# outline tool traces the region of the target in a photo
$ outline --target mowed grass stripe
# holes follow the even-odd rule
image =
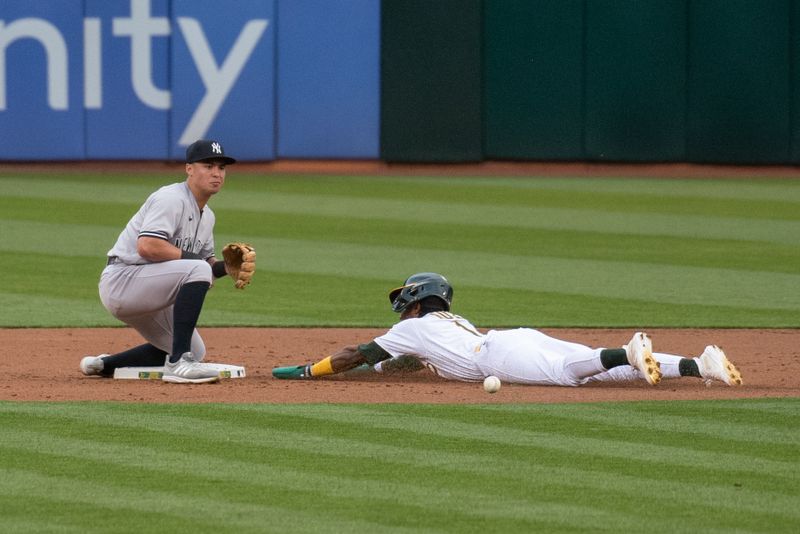
[[[270,269],[282,272],[298,272],[369,277],[379,273],[402,280],[410,272],[429,270],[432,265],[455,283],[501,288],[511,288],[608,297],[612,298],[624,295],[629,298],[670,303],[731,305],[770,309],[797,308],[800,303],[790,289],[798,286],[800,274],[741,271],[733,269],[680,266],[628,261],[594,260],[587,258],[558,258],[472,251],[450,250],[431,243],[429,247],[404,247],[389,245],[366,245],[306,240],[268,239],[261,242],[267,250],[276,252],[269,265]]]
[[[460,286],[454,304],[460,314],[471,319],[478,326],[580,327],[614,326],[640,329],[644,326],[649,327],[730,327],[736,325],[750,327],[773,327],[782,326],[792,328],[797,325],[795,309],[788,310],[718,305],[713,304],[681,303],[672,304],[620,297],[608,297],[598,298],[586,295],[568,295],[554,291],[520,290],[475,286]],[[383,319],[385,323],[366,323],[392,325],[397,316],[388,315],[382,307],[373,317]],[[355,317],[360,316],[362,307],[356,305],[346,308]],[[620,338],[620,344],[629,340]],[[701,345],[696,356],[703,350]],[[357,284],[353,290],[360,290]]]
[[[388,425],[393,415],[356,407],[305,406],[301,407],[244,406],[245,417],[230,418],[238,407],[193,407],[189,409],[154,406],[136,410],[134,427],[128,432],[129,407],[105,405],[96,418],[110,424],[98,426],[90,415],[91,405],[79,405],[74,421],[83,420],[81,431],[61,415],[72,412],[66,407],[52,415],[49,406],[15,411],[40,429],[17,435],[12,446],[23,454],[27,449],[44,456],[55,455],[51,463],[79,473],[105,472],[110,468],[141,466],[135,480],[122,483],[152,491],[166,491],[147,486],[162,481],[180,481],[180,488],[213,487],[223,501],[248,502],[247,495],[262,495],[273,504],[285,490],[301,501],[319,499],[322,507],[338,491],[361,503],[365,500],[423,518],[457,532],[466,526],[485,519],[518,531],[524,525],[562,525],[572,528],[594,528],[598,522],[634,530],[641,510],[637,496],[648,493],[666,499],[651,515],[668,530],[678,516],[687,525],[754,528],[759,524],[787,524],[798,517],[779,481],[763,473],[734,474],[745,483],[743,488],[734,487],[727,477],[695,465],[677,469],[621,456],[612,462],[596,457],[596,450],[580,451],[587,459],[577,465],[568,435],[558,455],[548,455],[529,443],[531,432],[515,433],[499,427],[486,429],[497,437],[486,443],[485,433],[473,438],[472,429],[458,423],[454,433],[447,414],[460,408],[442,407],[441,421],[448,429],[444,440],[432,418],[425,418],[416,428],[376,432],[375,425],[365,426],[358,414],[384,419]],[[95,437],[90,440],[56,435],[53,442],[51,424]],[[336,411],[343,417],[309,424],[308,411],[327,416]],[[716,503],[714,515],[696,506],[699,497]],[[230,471],[202,471],[202,465],[226,465]],[[150,474],[163,469],[169,474],[184,468],[185,477]],[[604,494],[603,504],[585,498],[588,492]],[[517,426],[537,424],[528,416],[517,420]],[[630,439],[607,446],[622,449],[630,446]],[[79,465],[71,468],[62,455],[73,456]],[[347,423],[346,411],[354,410],[357,421]],[[297,430],[284,436],[280,429],[288,426]],[[323,508],[317,512],[304,510],[305,515],[326,514]],[[678,473],[683,473],[684,480],[669,480]],[[303,442],[303,435],[310,435],[315,442]],[[146,418],[152,418],[156,424],[146,427]],[[365,453],[356,441],[364,440]],[[275,410],[287,417],[274,418]],[[241,433],[234,432],[230,425],[240,427]],[[655,458],[662,449],[651,450]],[[526,461],[509,452],[528,457]]]
[[[252,284],[245,300],[209,295],[208,324],[259,325],[372,325],[389,323],[377,296],[413,272],[433,270],[445,273],[456,284],[458,309],[479,325],[557,325],[787,326],[797,323],[791,316],[800,310],[796,266],[800,253],[795,243],[800,216],[785,207],[794,203],[796,183],[721,181],[701,186],[712,207],[685,213],[685,196],[669,196],[654,209],[630,209],[625,206],[630,199],[654,200],[665,185],[642,180],[564,180],[564,190],[558,188],[559,180],[491,180],[376,178],[245,176],[219,196],[217,243],[247,239],[261,252],[257,279],[300,281],[300,285]],[[81,310],[96,296],[97,279],[104,257],[128,217],[163,177],[87,177],[65,179],[0,178],[3,214],[0,250],[9,258],[25,255],[42,266],[30,279],[15,275],[20,270],[8,261],[0,263],[4,275],[15,280],[4,289],[7,298],[19,303],[21,295],[52,296],[69,308],[72,297],[81,300]],[[70,314],[36,306],[0,313],[0,325],[66,326]],[[350,288],[365,295],[359,284],[377,289],[364,311],[365,297],[341,303]],[[755,198],[765,198],[741,209],[748,197],[714,199],[716,188],[727,189],[718,196],[731,197],[740,185]],[[99,306],[94,319],[81,311],[78,325],[112,325]],[[315,281],[321,285],[308,289],[309,301],[291,301],[298,287]],[[337,302],[355,317],[330,312],[327,302]],[[426,183],[431,194],[419,198],[419,188]],[[773,197],[777,189],[785,193],[782,201]],[[323,283],[331,280],[344,282],[342,287]],[[107,204],[122,197],[127,204]]]
[[[636,177],[621,178],[608,175],[597,175],[590,177],[562,176],[495,177],[460,177],[450,176],[446,178],[448,186],[466,187],[481,190],[484,194],[488,191],[512,191],[515,196],[521,191],[532,191],[535,196],[547,191],[580,195],[589,190],[603,195],[637,194],[674,199],[740,200],[744,199],[796,203],[800,203],[800,182],[796,179],[767,179],[755,175],[744,179],[715,178],[711,179],[695,179]],[[414,190],[409,185],[427,185],[438,177],[409,176],[400,178],[409,190]],[[379,181],[398,179],[390,177],[374,177]]]
[[[652,424],[650,428],[640,428],[638,433],[605,432],[607,438],[585,435],[569,426],[546,424],[537,427],[538,414],[531,415],[530,427],[508,426],[501,427],[485,421],[471,423],[442,418],[438,412],[435,417],[421,416],[389,410],[387,414],[381,416],[371,407],[361,407],[359,412],[348,406],[332,405],[305,414],[301,417],[327,422],[334,421],[342,425],[353,424],[378,430],[385,436],[396,432],[400,433],[411,432],[424,440],[434,436],[449,439],[469,440],[494,445],[505,445],[542,450],[552,450],[562,454],[588,453],[607,458],[623,458],[633,461],[655,461],[664,466],[686,467],[705,463],[712,465],[716,460],[724,461],[738,471],[759,473],[780,477],[785,475],[790,466],[787,462],[752,457],[745,452],[740,455],[733,451],[722,453],[718,450],[683,450],[679,443],[672,445],[662,445],[659,439],[641,439],[650,434],[661,434],[658,430],[659,417],[644,411],[639,417],[648,417]],[[404,435],[401,439],[419,441],[412,435]],[[627,416],[636,411],[635,407],[631,410],[625,410]],[[236,406],[232,410],[245,410],[249,408]],[[571,435],[570,439],[564,439],[562,433]],[[621,441],[625,446],[618,446]]]
[[[273,506],[266,498],[261,502],[240,502],[222,497],[212,488],[188,485],[197,481],[187,468],[142,473],[153,478],[173,476],[173,484],[166,484],[163,491],[148,489],[141,484],[125,488],[107,481],[103,483],[93,477],[88,481],[54,476],[17,469],[3,469],[0,491],[16,498],[22,497],[40,502],[39,513],[52,507],[57,509],[70,508],[69,517],[85,517],[87,523],[79,525],[87,531],[106,532],[110,530],[158,532],[255,532],[272,531],[276,532],[317,530],[326,531],[380,531],[380,525],[356,519],[337,518],[335,512],[315,518],[306,513],[301,514],[291,507]],[[0,522],[10,528],[14,528],[13,518],[9,523],[6,515]],[[43,524],[33,523],[37,531],[48,524],[46,518]],[[109,517],[104,524],[98,524],[98,518]],[[182,458],[173,458],[180,467]],[[185,494],[178,493],[178,488],[184,488]],[[202,471],[202,467],[192,466]]]
[[[377,202],[396,200],[406,204],[434,200],[474,205],[497,204],[508,206],[546,206],[576,209],[591,209],[624,213],[670,213],[746,217],[758,214],[773,218],[799,219],[794,206],[800,203],[800,187],[797,180],[673,180],[592,178],[588,179],[560,178],[493,178],[342,176],[272,176],[235,174],[227,182],[225,192],[218,200],[223,203],[236,203],[247,209],[253,205],[254,194],[295,204],[306,198],[326,204],[339,204],[338,197]],[[138,198],[171,181],[181,181],[177,174],[174,179],[152,175],[129,176],[113,175],[113,183],[96,175],[74,176],[67,177],[0,177],[0,196],[10,196],[67,200],[104,200],[108,203],[125,203],[127,197]]]
[[[409,489],[402,486],[397,489],[399,494],[405,496],[400,498],[402,504],[408,497]],[[329,487],[331,482],[330,480],[316,480],[316,479],[309,482],[316,485],[312,486],[317,488],[316,484],[321,484],[320,488],[321,487]],[[269,478],[281,478],[288,474],[284,473],[269,473]],[[488,504],[489,508],[492,508],[491,500],[481,498],[480,500],[485,508]],[[142,460],[145,465],[149,465],[152,463],[148,455],[146,455]],[[464,501],[459,493],[457,491],[456,494],[450,496],[456,499],[460,502]],[[342,466],[346,472],[351,472],[352,467],[355,467],[357,470],[357,466],[349,466],[351,467],[346,466]],[[561,512],[574,514],[576,510],[559,510],[559,516]],[[507,515],[510,511],[506,509],[498,511],[502,515]],[[127,451],[119,451],[121,456],[127,457],[131,455],[125,453]],[[435,508],[440,508],[441,504],[434,501],[432,504]],[[466,513],[464,509],[459,509],[454,511],[460,514]],[[343,483],[345,484],[340,483],[336,485],[340,487],[344,485],[346,490],[350,489],[346,487],[347,483]],[[441,488],[436,488],[436,494],[441,493]],[[113,456],[116,451],[112,449],[109,454]],[[65,449],[64,444],[60,444],[59,449]],[[429,499],[426,497],[421,500],[427,503]],[[470,491],[470,495],[474,495],[475,491],[474,489]],[[348,492],[355,497],[359,497],[358,493],[353,494]],[[504,503],[508,505],[508,499],[504,499]],[[186,481],[192,485],[194,485],[191,480]],[[357,484],[359,487],[363,485],[363,482]],[[552,509],[553,505],[551,504],[547,509]],[[191,457],[189,463],[191,466],[192,464]],[[421,506],[418,504],[414,504],[414,506]],[[234,465],[233,467],[235,470],[237,466]],[[551,487],[550,490],[555,489]],[[390,486],[394,486],[391,483]]]
[[[441,513],[457,516],[465,523],[478,518],[488,519],[520,528],[516,523],[546,524],[553,522],[582,528],[594,521],[612,521],[626,528],[634,528],[636,520],[597,508],[592,504],[550,502],[538,503],[495,492],[498,479],[480,491],[474,483],[469,487],[451,486],[432,473],[422,473],[411,480],[369,470],[365,476],[359,472],[358,465],[340,465],[338,473],[322,474],[315,471],[319,463],[309,460],[306,471],[269,464],[269,458],[274,456],[272,450],[264,450],[265,464],[251,457],[245,462],[182,451],[154,450],[148,447],[129,447],[105,444],[101,450],[89,441],[55,439],[56,451],[39,455],[58,463],[64,471],[74,470],[73,476],[78,476],[88,468],[117,474],[111,480],[123,480],[122,484],[105,484],[98,489],[104,494],[121,495],[108,504],[127,503],[131,491],[143,496],[127,506],[148,510],[154,500],[178,503],[173,507],[155,507],[154,513],[163,513],[175,510],[184,517],[191,517],[192,508],[227,511],[234,514],[256,518],[265,515],[291,516],[295,502],[315,503],[320,522],[346,512],[327,504],[344,495],[360,503],[368,502],[374,507],[387,506],[398,512],[434,520],[444,527],[445,521],[435,519]],[[12,485],[35,483],[35,476],[47,476],[33,467],[25,469],[3,469]],[[291,491],[293,499],[285,503],[286,509],[279,508],[273,495]],[[136,484],[125,483],[126,468],[137,470]],[[30,449],[20,443],[19,448],[7,451],[24,459]],[[195,492],[218,496],[192,503]],[[49,490],[66,501],[70,493]],[[21,463],[36,466],[36,457]],[[20,438],[39,440],[23,432]],[[70,459],[81,462],[80,467],[70,463]],[[270,502],[272,506],[263,506],[255,502]],[[78,486],[78,494],[87,494]],[[250,506],[239,504],[245,499]],[[362,523],[360,531],[369,525]],[[180,480],[178,489],[173,484]]]
[[[528,205],[510,205],[500,200],[495,203],[472,190],[465,190],[463,195],[413,199],[388,199],[312,194],[296,194],[227,190],[212,200],[212,207],[221,216],[230,210],[235,214],[247,210],[256,216],[261,213],[340,217],[361,221],[381,220],[385,221],[473,225],[477,223],[488,228],[505,227],[547,230],[562,230],[629,235],[642,235],[751,241],[784,244],[797,243],[794,238],[800,229],[800,217],[797,203],[787,203],[786,207],[759,204],[751,200],[722,214],[714,214],[712,209],[692,208],[684,214],[686,201],[682,201],[671,208],[655,196],[649,202],[658,204],[660,212],[653,207],[638,212],[627,207],[630,202],[648,203],[649,199],[615,198],[603,205],[596,200],[598,193],[587,190],[594,202],[578,208],[572,196],[566,206],[554,207],[543,199],[537,199]],[[128,199],[115,210],[106,202],[97,201],[99,211],[111,220],[126,222],[148,194],[136,199]],[[86,217],[86,210],[76,209],[75,202],[85,203],[96,196],[75,198],[71,196],[60,203],[51,196],[44,206],[65,205],[56,216],[63,217],[77,211],[79,220]],[[14,197],[20,205],[43,204],[38,197]],[[13,205],[12,196],[2,202]],[[465,202],[466,197],[474,199],[475,203]],[[779,214],[785,214],[785,220],[777,218]],[[4,208],[14,216],[9,206]],[[450,198],[454,200],[443,201],[439,198]]]
[[[459,312],[480,326],[589,326],[606,325],[640,327],[673,326],[759,326],[796,326],[796,310],[724,306],[712,304],[668,304],[624,298],[597,298],[585,295],[567,295],[552,291],[540,291],[459,284],[455,301]],[[387,289],[395,286],[398,278],[389,276],[383,278],[325,275],[274,271],[262,266],[257,275],[259,280],[269,280],[266,284],[255,283],[244,292],[232,291],[226,278],[217,282],[220,289],[208,293],[199,328],[214,326],[299,326],[391,326],[397,318],[386,305],[385,296]],[[0,312],[0,323],[4,326],[122,326],[102,308],[97,293],[97,281],[101,269],[95,257],[87,261],[88,268],[63,258],[42,256],[43,263],[55,269],[56,275],[49,275],[50,269],[27,271],[19,270],[15,256],[6,254],[0,260],[0,266],[7,264],[4,289],[0,291],[6,312]],[[337,295],[364,295],[356,299],[324,298],[322,288],[336,288]],[[72,273],[61,282],[56,282],[65,273]],[[30,260],[35,262],[38,255],[30,255]]]
[[[730,447],[734,450],[752,443],[765,443],[771,446],[787,446],[794,447],[800,444],[800,437],[795,429],[800,425],[800,412],[770,417],[759,410],[761,415],[753,416],[747,401],[741,401],[745,406],[726,405],[715,408],[712,401],[703,401],[701,410],[697,410],[698,402],[681,402],[671,401],[670,405],[677,404],[673,415],[669,413],[670,406],[660,409],[657,419],[646,417],[629,417],[630,408],[612,404],[597,404],[591,412],[584,409],[574,409],[569,405],[558,405],[557,409],[543,409],[555,426],[562,425],[573,426],[577,423],[585,424],[586,432],[597,436],[599,427],[615,433],[621,433],[628,429],[653,431],[655,441],[662,441],[662,434],[675,437],[668,442],[682,442],[693,440],[694,446],[702,448],[704,441],[715,442],[722,439],[732,443],[743,442]],[[531,411],[527,405],[516,405],[511,407],[492,405],[474,408],[474,413],[467,411],[464,418],[492,418],[492,412],[504,413],[511,411],[518,413],[526,413]],[[747,424],[745,433],[737,423],[743,420]],[[797,402],[797,398],[786,402]],[[646,415],[646,411],[642,410],[641,414]],[[698,388],[702,387],[698,379]]]
[[[142,446],[116,444],[66,438],[42,432],[20,431],[16,439],[1,447],[29,472],[42,471],[62,477],[80,477],[88,470],[103,472],[123,489],[164,490],[165,482],[177,476],[186,477],[181,486],[190,488],[189,493],[204,487],[215,487],[219,493],[221,483],[247,487],[247,493],[277,490],[304,492],[309,487],[347,489],[349,496],[366,498],[371,488],[360,488],[390,477],[393,489],[403,496],[397,499],[415,507],[438,507],[439,503],[428,503],[427,493],[452,492],[447,486],[457,477],[461,489],[489,502],[483,486],[485,478],[493,478],[504,487],[503,498],[527,499],[531,490],[544,496],[553,491],[560,493],[588,489],[600,491],[609,484],[620,487],[621,495],[632,499],[644,491],[657,491],[659,495],[674,495],[675,505],[688,505],[694,502],[698,493],[720,501],[719,509],[737,509],[743,506],[750,512],[768,512],[760,502],[768,495],[779,517],[798,517],[791,504],[793,497],[775,489],[780,481],[773,479],[763,481],[772,486],[737,490],[737,502],[730,502],[730,488],[703,476],[700,483],[684,480],[674,481],[668,476],[639,477],[619,471],[603,471],[604,465],[592,467],[557,465],[548,456],[530,456],[536,461],[527,463],[509,459],[496,449],[492,454],[474,455],[389,447],[381,457],[366,459],[370,462],[367,466],[357,446],[349,455],[322,449],[316,452],[320,458],[306,461],[314,475],[307,475],[303,469],[303,456],[290,454],[278,447],[259,447],[254,453],[247,450],[250,446],[233,441],[229,446],[246,447],[236,458],[175,449],[176,441],[172,441],[172,450],[151,441]],[[51,446],[45,451],[24,445],[23,438],[33,443],[48,442]],[[334,469],[319,469],[320,462],[334,464]],[[134,468],[138,474],[131,479],[128,472]],[[231,500],[240,500],[240,495],[226,495]],[[35,467],[43,463],[50,465],[42,469]],[[275,458],[287,465],[275,465]],[[209,446],[204,439],[199,445]],[[403,477],[394,477],[399,470]],[[528,487],[533,480],[535,488]]]
[[[490,287],[459,283],[454,303],[459,313],[469,318],[478,326],[589,326],[608,325],[638,327],[681,326],[691,327],[706,326],[728,327],[732,324],[755,326],[796,326],[796,313],[795,309],[760,308],[703,304],[667,303],[627,298],[597,298],[587,295],[567,295],[553,291],[543,291]],[[203,325],[237,324],[246,325],[268,324],[273,325],[389,326],[396,322],[397,317],[387,306],[386,293],[404,276],[380,278],[271,271],[262,268],[258,276],[270,280],[270,288],[249,291],[248,295],[234,296],[222,291],[209,293],[202,317]],[[321,287],[337,288],[337,295],[360,295],[357,299],[320,298]],[[310,308],[298,308],[298,302],[314,303]],[[284,294],[273,288],[292,288],[292,292]],[[408,272],[424,270],[426,266],[421,264]],[[268,307],[263,304],[262,296],[269,299]],[[620,338],[621,345],[629,339]]]
[[[41,497],[2,495],[0,501],[4,507],[5,516],[0,521],[0,527],[5,528],[8,532],[21,533],[28,533],[45,532],[55,534],[97,532],[97,526],[92,527],[96,522],[96,518],[92,516],[77,517],[77,514],[70,514],[62,509],[56,510],[51,500]]]
[[[110,315],[104,308],[97,295],[89,295],[84,299],[71,299],[26,293],[13,293],[9,291],[0,291],[0,301],[14,312],[2,317],[2,327],[124,327],[125,325]],[[216,326],[262,326],[266,324],[278,326],[289,326],[321,324],[327,318],[322,313],[304,314],[293,312],[285,312],[251,302],[243,308],[237,307],[235,302],[223,299],[223,304],[230,309],[221,309],[213,304],[213,309],[203,311],[200,329]],[[370,323],[370,318],[364,314],[355,321],[347,319],[330,322],[341,326],[364,325]],[[63,314],[54,311],[43,318],[43,311],[62,310],[70,310]],[[109,347],[97,346],[97,353]]]
[[[800,287],[800,274],[754,272],[717,268],[684,267],[646,263],[551,258],[530,256],[521,257],[503,254],[385,246],[364,246],[335,243],[270,239],[265,244],[268,250],[281,250],[286,252],[275,257],[269,268],[282,272],[303,272],[311,274],[332,274],[368,277],[380,273],[402,280],[409,273],[426,270],[425,265],[434,266],[459,288],[465,284],[485,287],[547,291],[570,295],[588,295],[613,298],[624,295],[635,300],[666,303],[731,305],[759,309],[799,309],[800,303],[793,288]],[[325,257],[324,262],[314,260]]]
[[[73,224],[27,221],[3,220],[3,231],[0,235],[0,251],[17,251],[23,253],[46,253],[59,256],[78,256],[96,258],[97,264],[103,266],[104,261],[107,251],[111,249],[124,226],[118,228],[105,225]]]
[[[509,256],[416,250],[297,241],[253,241],[258,251],[264,251],[255,283],[245,292],[225,291],[225,280],[219,281],[224,291],[210,292],[201,325],[387,325],[396,318],[386,308],[383,295],[409,272],[430,270],[433,265],[457,284],[456,302],[459,311],[479,325],[592,326],[602,325],[697,326],[794,326],[800,304],[793,289],[799,276],[778,273],[766,274],[716,269],[682,269],[666,266],[632,265],[622,262],[587,262],[534,257],[515,264]],[[0,324],[7,326],[68,326],[73,319],[75,325],[114,325],[97,298],[97,282],[103,266],[102,256],[54,256],[60,247],[76,255],[85,244],[79,239],[72,240],[44,234],[48,241],[25,241],[27,259],[42,266],[34,271],[18,269],[19,250],[3,254],[0,267],[5,274],[4,300],[15,305],[0,313]],[[353,300],[342,299],[340,295],[363,295]],[[324,296],[334,288],[336,296]]]
[[[345,217],[362,220],[414,221],[431,223],[472,224],[478,223],[488,227],[509,227],[625,234],[748,240],[782,243],[791,243],[787,234],[800,228],[800,220],[770,219],[776,215],[766,207],[763,213],[755,213],[750,217],[744,217],[740,211],[732,210],[736,215],[722,216],[700,211],[688,213],[673,213],[666,209],[661,212],[653,210],[638,213],[623,209],[618,211],[612,209],[534,206],[511,206],[495,204],[418,200],[411,203],[406,200],[377,200],[308,195],[288,195],[268,194],[263,198],[243,195],[239,198],[214,199],[214,207],[221,213],[234,208],[257,212],[283,213]],[[798,207],[792,204],[792,215]]]
[[[507,254],[419,247],[408,247],[348,244],[322,241],[282,239],[261,239],[256,235],[238,236],[271,253],[266,260],[270,269],[282,272],[295,272],[369,277],[379,273],[401,280],[410,272],[425,270],[424,265],[434,265],[456,283],[502,288],[548,291],[571,295],[586,295],[613,298],[623,294],[634,299],[675,304],[713,304],[763,309],[799,309],[800,302],[794,289],[800,286],[800,274],[740,271],[722,268],[704,268],[633,262],[605,261],[575,258],[521,257]],[[19,243],[9,233],[0,238],[0,249],[34,253],[46,250],[54,254],[88,255],[89,242],[98,242],[100,235],[107,236],[108,230],[103,227],[53,225],[44,223],[12,224],[10,229],[23,228],[29,233],[35,225],[38,238]],[[234,239],[233,235],[222,234],[217,237],[220,243]],[[98,253],[101,262],[106,249]]]
[[[27,328],[46,327],[106,327],[119,326],[120,322],[109,315],[102,306],[98,297],[82,299],[73,299],[61,298],[43,295],[39,296],[28,293],[13,293],[9,291],[0,291],[0,302],[14,312],[1,314],[2,320],[0,324],[4,327],[23,327]],[[65,310],[62,314],[59,310]]]
[[[357,429],[358,433],[365,428],[380,430],[380,436],[375,438],[379,445],[368,458],[381,457],[384,446],[393,443],[414,443],[425,449],[424,441],[434,436],[501,446],[525,447],[535,451],[551,450],[561,454],[592,454],[609,459],[624,458],[630,461],[656,461],[663,466],[688,467],[719,462],[738,472],[755,473],[777,477],[785,476],[791,466],[787,462],[756,457],[744,451],[740,454],[741,445],[731,441],[723,454],[719,449],[697,450],[683,450],[679,440],[670,439],[667,432],[663,433],[667,446],[662,439],[641,439],[651,433],[658,435],[658,418],[651,415],[652,427],[619,436],[619,432],[607,432],[607,438],[584,435],[570,427],[544,423],[539,431],[479,423],[470,423],[437,417],[420,416],[391,412],[382,416],[375,408],[340,405],[332,405],[313,410],[303,407],[287,406],[289,412],[276,420],[282,425],[299,426],[296,420],[305,419],[306,425],[301,430],[283,431],[273,428],[275,412],[282,411],[274,407],[220,407],[219,411],[238,414],[234,421],[175,415],[128,414],[122,423],[113,419],[119,408],[63,411],[57,414],[23,410],[29,415],[47,420],[55,418],[80,420],[85,424],[99,424],[103,421],[115,428],[144,428],[155,434],[178,435],[201,428],[211,436],[224,436],[225,440],[246,443],[250,440],[269,446],[308,451],[331,448],[333,456],[349,450],[355,445],[347,435],[337,438],[337,428]],[[266,411],[269,419],[257,425],[241,425],[238,421],[248,419],[241,414]],[[541,416],[528,416],[535,423]],[[570,433],[570,439],[564,439],[561,433]]]
[[[686,491],[699,490],[708,498],[719,498],[723,503],[717,510],[730,514],[732,525],[741,511],[757,517],[772,514],[770,519],[791,518],[791,500],[774,494],[777,513],[756,505],[752,499],[763,499],[767,496],[746,491],[740,497],[745,510],[731,502],[728,489],[711,487],[697,488],[659,483],[654,485],[631,477],[608,477],[589,471],[584,473],[542,472],[528,483],[507,478],[502,464],[485,477],[466,481],[452,477],[443,481],[435,470],[415,475],[379,463],[365,475],[326,476],[260,465],[256,462],[230,462],[224,459],[158,451],[154,454],[142,449],[125,450],[113,447],[104,454],[98,452],[73,463],[63,452],[47,458],[62,469],[56,478],[32,468],[1,470],[11,485],[23,484],[31,489],[21,494],[31,497],[41,494],[43,484],[49,497],[83,510],[90,499],[97,512],[115,512],[120,509],[150,517],[166,514],[190,519],[219,509],[215,516],[233,514],[238,517],[290,517],[298,513],[297,502],[313,502],[313,509],[302,509],[303,523],[320,522],[327,526],[368,531],[373,527],[360,509],[365,501],[376,507],[384,506],[409,517],[424,517],[427,525],[458,531],[476,521],[491,521],[493,525],[519,530],[525,525],[559,525],[585,529],[598,521],[634,530],[638,519],[633,511],[577,498],[586,491],[604,493],[610,483],[619,482],[618,494],[604,502],[613,503],[618,499],[635,504],[643,492],[655,492],[671,501],[668,512],[692,505],[697,497],[686,495]],[[106,473],[106,480],[117,481],[89,487],[79,484],[65,495],[60,490],[65,479],[87,479],[86,470]],[[19,456],[26,465],[36,465],[41,458],[21,449],[8,451]],[[343,492],[358,505],[350,508],[333,505]],[[342,464],[342,473],[359,473],[359,465]],[[130,465],[137,460],[119,461],[130,454],[140,455],[140,465]],[[197,491],[215,498],[195,499]],[[218,467],[214,470],[202,469],[208,461]],[[153,506],[154,500],[177,505]],[[231,527],[247,526],[241,521],[233,521]],[[130,470],[135,470],[136,476],[130,480]],[[318,465],[311,463],[307,469],[312,470]]]
[[[218,226],[220,232],[234,233],[236,225],[259,231],[258,236],[264,238],[289,238],[315,241],[324,236],[329,241],[348,244],[379,245],[391,244],[398,247],[423,248],[499,253],[511,256],[527,256],[625,261],[774,272],[796,272],[787,265],[800,257],[795,244],[741,240],[738,234],[721,239],[706,239],[698,236],[632,235],[628,233],[599,232],[597,227],[584,230],[526,228],[508,225],[490,226],[477,219],[467,223],[447,223],[439,220],[432,229],[431,223],[409,220],[399,224],[395,221],[372,219],[368,222],[369,231],[365,233],[365,221],[353,218],[312,215],[280,214],[247,212],[222,219]],[[696,250],[703,250],[705,254],[696,254]]]
[[[390,244],[401,247],[437,247],[453,250],[499,253],[510,255],[642,262],[705,267],[721,267],[742,270],[785,272],[797,272],[793,267],[800,255],[794,244],[757,240],[745,241],[739,232],[726,233],[724,239],[706,239],[699,236],[633,235],[629,233],[602,232],[587,222],[584,230],[543,229],[508,225],[492,226],[477,219],[462,223],[447,223],[440,221],[436,224],[435,239],[419,240],[431,233],[430,222],[408,220],[399,225],[396,220],[369,219],[369,232],[364,232],[365,220],[357,217],[308,214],[236,211],[219,215],[216,234],[236,235],[243,227],[255,238],[288,238],[314,241],[326,236],[330,242],[369,245]],[[31,234],[30,243],[37,243],[37,235],[52,231],[41,223],[57,224],[61,236],[84,237],[81,253],[92,246],[109,250],[134,207],[128,213],[110,212],[108,206],[84,203],[59,204],[58,211],[31,199],[30,203],[0,207],[8,223],[9,234],[19,237]],[[785,241],[785,233],[769,234],[769,241]],[[710,221],[697,228],[718,227]],[[75,253],[75,245],[71,243],[69,254]],[[110,221],[101,227],[92,223]],[[13,241],[6,246],[14,247]]]

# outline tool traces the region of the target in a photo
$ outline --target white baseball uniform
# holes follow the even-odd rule
[[[215,222],[214,212],[207,206],[201,211],[186,181],[162,187],[150,195],[119,236],[113,248],[108,251],[108,264],[101,274],[99,289],[101,301],[112,315],[134,328],[151,344],[168,353],[172,350],[173,325],[173,305],[178,291],[183,284],[198,281],[213,283],[211,266],[206,260],[214,256],[213,230]],[[176,260],[153,263],[141,257],[137,251],[137,239],[142,236],[163,239],[184,251],[199,254],[202,260]],[[205,354],[205,345],[195,328],[191,342],[191,352],[196,360],[202,360]]]
[[[495,375],[503,382],[538,385],[578,386],[592,380],[611,381],[644,380],[643,374],[631,366],[620,366],[607,370],[602,366],[600,356],[601,348],[594,349],[580,344],[559,340],[534,329],[522,328],[507,330],[491,330],[484,335],[464,318],[449,312],[440,311],[427,314],[420,318],[408,318],[397,323],[384,335],[377,337],[374,341],[393,357],[415,355],[432,373],[447,379],[466,381],[482,381],[486,376]],[[666,369],[662,369],[665,378],[679,377],[678,356],[654,354],[657,360],[668,364]]]

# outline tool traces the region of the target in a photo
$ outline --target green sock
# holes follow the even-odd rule
[[[610,369],[617,366],[629,364],[626,350],[622,348],[618,349],[602,349],[600,355],[601,359],[601,363],[606,370]]]
[[[697,363],[694,359],[690,358],[682,358],[679,363],[679,372],[681,376],[685,376],[702,377]]]

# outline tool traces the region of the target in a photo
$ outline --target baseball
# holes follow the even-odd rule
[[[498,391],[501,386],[501,381],[495,376],[489,376],[484,379],[483,386],[486,392],[490,393],[494,393]]]

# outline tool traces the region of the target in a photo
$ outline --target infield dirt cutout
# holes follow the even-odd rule
[[[226,379],[214,384],[192,385],[163,383],[159,380],[121,380],[83,376],[78,369],[79,360],[86,354],[115,353],[142,343],[141,337],[131,328],[63,329],[0,329],[0,343],[3,355],[0,365],[0,400],[37,401],[93,401],[271,403],[340,402],[353,403],[536,403],[635,400],[722,399],[800,396],[800,329],[648,329],[657,352],[696,356],[709,344],[719,344],[743,374],[744,386],[730,387],[718,381],[708,388],[697,378],[665,380],[658,386],[649,386],[643,381],[576,387],[530,386],[507,384],[496,394],[486,394],[481,383],[446,382],[427,371],[389,376],[363,372],[333,376],[310,381],[275,380],[271,374],[272,367],[313,362],[345,345],[367,342],[387,329],[320,328],[201,328],[200,332],[207,346],[207,361],[245,366],[248,377],[241,379]],[[541,329],[545,333],[561,339],[579,342],[594,347],[619,347],[630,339],[633,329]]]

